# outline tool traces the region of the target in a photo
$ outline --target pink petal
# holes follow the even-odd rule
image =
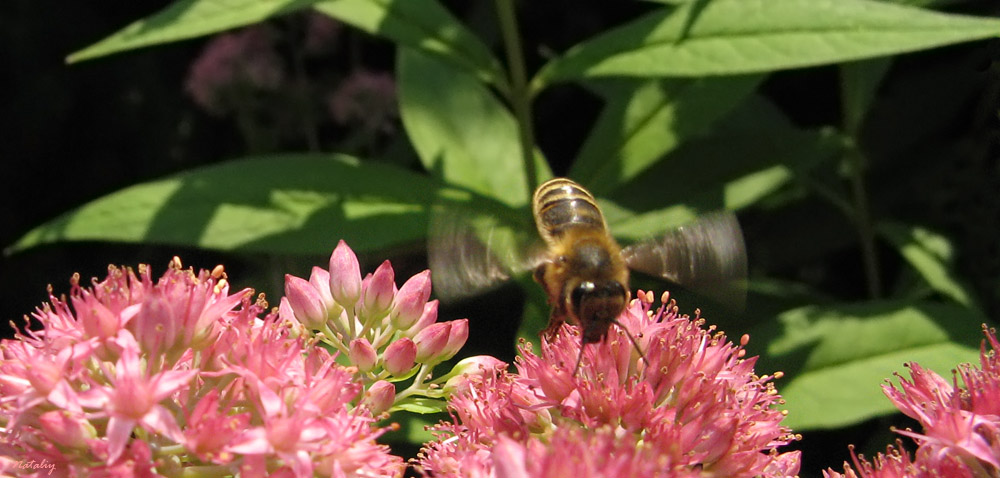
[[[501,435],[498,439],[497,443],[493,448],[493,462],[497,478],[529,478],[526,468],[525,456],[526,450],[524,446],[505,436]]]
[[[123,452],[126,444],[130,438],[136,423],[134,420],[113,416],[109,418],[107,427],[108,449],[108,458],[107,463],[110,464],[117,460]]]
[[[160,405],[154,405],[150,411],[142,417],[141,422],[146,429],[159,433],[175,441],[179,442],[183,441],[183,435],[173,415],[164,407]]]
[[[257,427],[247,430],[234,440],[233,444],[227,447],[226,450],[233,453],[248,455],[261,455],[273,452],[273,449],[267,438],[267,431],[262,427]]]

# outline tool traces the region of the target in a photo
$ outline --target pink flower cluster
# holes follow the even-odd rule
[[[1000,475],[1000,399],[1000,358],[996,355],[1000,348],[995,331],[984,328],[985,340],[981,348],[979,368],[969,363],[958,365],[950,382],[939,375],[914,363],[908,363],[911,381],[897,375],[901,386],[883,385],[885,393],[898,409],[921,424],[924,433],[902,430],[897,432],[914,440],[918,447],[913,457],[897,443],[895,447],[889,446],[886,454],[878,454],[872,463],[853,455],[856,471],[846,462],[843,475],[830,469],[823,474],[828,478],[882,478],[940,476],[960,478],[969,477],[994,477]],[[986,341],[990,346],[990,350],[986,350]]]
[[[14,339],[0,341],[0,457],[0,475],[48,476],[55,471],[61,476],[145,477],[168,476],[390,477],[402,475],[405,463],[374,440],[387,430],[375,425],[375,417],[362,394],[359,366],[340,366],[333,355],[303,334],[301,325],[276,312],[265,314],[266,305],[261,298],[255,302],[248,288],[232,294],[222,268],[194,273],[175,259],[162,277],[155,281],[148,266],[137,271],[111,267],[107,277],[84,288],[75,276],[68,299],[50,296],[51,302],[32,314],[42,328],[18,332]],[[364,307],[384,307],[387,302],[380,296]],[[357,297],[370,297],[369,287],[361,287]]]
[[[391,264],[387,260],[362,280],[358,259],[352,250],[341,240],[331,256],[329,270],[314,267],[308,280],[286,275],[286,296],[281,303],[279,316],[301,325],[302,334],[326,344],[344,355],[357,369],[358,381],[365,386],[365,401],[374,414],[404,409],[424,413],[444,410],[446,389],[441,386],[467,368],[462,362],[447,374],[433,380],[432,371],[436,365],[455,356],[469,337],[468,319],[438,322],[438,300],[428,301],[431,291],[430,271],[426,270],[412,277],[397,289]],[[409,386],[397,393],[393,384],[409,380]]]
[[[551,343],[542,342],[542,356],[534,355],[529,344],[521,345],[516,373],[508,373],[503,363],[480,362],[478,372],[457,383],[449,405],[454,420],[437,426],[438,439],[424,447],[416,465],[428,477],[593,477],[604,476],[667,477],[742,476],[789,477],[798,474],[800,452],[779,452],[777,448],[797,438],[779,424],[784,415],[774,407],[780,400],[771,383],[774,376],[756,376],[753,370],[756,358],[744,358],[743,346],[728,342],[723,334],[702,328],[703,320],[679,316],[673,301],[652,311],[652,293],[641,293],[617,320],[634,335],[647,363],[621,329],[612,330],[605,342],[586,346],[578,376],[573,374],[581,344],[578,328],[564,325]]]

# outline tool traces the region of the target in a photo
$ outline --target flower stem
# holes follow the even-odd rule
[[[395,402],[399,403],[400,400],[416,393],[426,391],[423,382],[431,368],[426,364],[421,364],[420,368],[416,375],[412,384],[406,389],[395,395]]]
[[[531,113],[531,95],[527,86],[526,71],[513,0],[495,0],[499,23],[507,57],[511,88],[508,99],[517,121],[522,157],[529,195],[534,191],[538,183],[537,173],[534,163],[534,150],[533,123]]]
[[[205,466],[192,466],[183,468],[179,476],[181,478],[207,478],[231,476],[233,475],[233,467],[229,466],[215,465],[207,465]]]
[[[869,208],[867,192],[864,179],[865,162],[860,151],[853,147],[847,151],[847,159],[850,163],[849,179],[851,184],[852,198],[854,205],[854,218],[860,239],[860,243],[869,297],[875,300],[881,296],[881,290],[878,259],[876,254],[874,229]]]

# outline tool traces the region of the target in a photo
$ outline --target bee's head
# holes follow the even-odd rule
[[[598,342],[605,338],[609,328],[626,306],[629,298],[626,289],[618,280],[603,280],[599,281],[581,281],[568,293],[569,311],[578,319],[583,332],[583,344]]]

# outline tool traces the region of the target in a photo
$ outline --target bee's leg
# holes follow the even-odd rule
[[[556,333],[560,327],[565,321],[565,316],[558,312],[558,308],[554,308],[547,326],[539,335],[549,342],[553,340]]]

